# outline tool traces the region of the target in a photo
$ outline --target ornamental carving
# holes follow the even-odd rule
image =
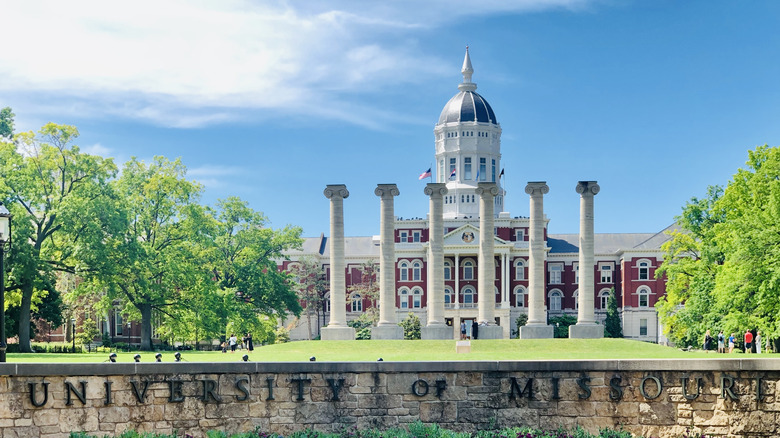
[[[381,196],[379,197],[388,196],[399,196],[400,192],[396,184],[378,184],[374,192],[376,196]]]
[[[326,198],[331,199],[335,197],[339,197],[343,199],[348,199],[349,193],[345,185],[327,185],[325,191],[324,189],[324,194]]]
[[[600,186],[598,185],[596,181],[579,181],[576,187],[576,192],[581,195],[594,195],[598,194],[600,190]]]
[[[544,182],[529,182],[525,188],[525,192],[530,195],[544,195],[549,193],[549,186]]]
[[[436,197],[440,197],[445,195],[448,193],[448,189],[446,188],[446,184],[438,183],[428,183],[424,189],[424,193],[429,196]]]

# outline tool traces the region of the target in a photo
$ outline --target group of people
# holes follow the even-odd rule
[[[761,332],[756,330],[747,330],[744,334],[743,338],[744,342],[744,351],[749,354],[754,352],[758,354],[762,354],[762,339]],[[727,339],[721,329],[717,337],[717,353],[732,353],[735,348],[737,339],[735,333],[731,333]],[[707,329],[705,336],[703,347],[705,351],[711,350],[714,340],[711,335],[711,331]],[[769,352],[769,341],[767,338],[765,350]]]
[[[478,339],[478,335],[479,325],[475,319],[469,327],[465,321],[461,321],[460,328],[460,339],[463,340]],[[481,325],[486,325],[485,323]],[[469,331],[468,329],[472,329]]]
[[[245,349],[252,353],[254,348],[253,344],[252,335],[251,333],[245,333],[241,340],[240,345],[237,338],[235,334],[231,334],[229,338],[221,343],[222,353],[226,353],[229,347],[231,353],[235,352],[239,345],[241,349]]]

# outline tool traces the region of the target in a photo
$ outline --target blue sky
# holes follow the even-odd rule
[[[418,1],[221,1],[47,2],[34,0],[2,2],[0,36],[5,43],[0,55],[0,107],[12,106],[18,130],[35,130],[48,121],[76,125],[82,134],[76,143],[88,151],[115,158],[119,165],[133,155],[149,161],[154,155],[183,158],[191,177],[205,184],[204,203],[236,194],[269,217],[272,226],[301,225],[306,237],[328,232],[328,200],[321,194],[326,184],[345,183],[352,194],[345,202],[346,235],[371,235],[379,233],[379,199],[372,193],[377,183],[397,183],[402,194],[396,200],[397,216],[424,217],[429,204],[417,176],[433,163],[433,128],[445,103],[457,92],[465,46],[469,45],[479,93],[490,102],[503,129],[501,165],[505,168],[506,208],[514,215],[529,215],[526,181],[547,181],[551,189],[544,202],[552,233],[578,233],[579,214],[577,180],[598,180],[602,190],[595,200],[595,232],[655,232],[667,227],[689,198],[704,195],[707,185],[725,184],[747,158],[747,150],[763,144],[780,145],[780,2],[552,0]]]

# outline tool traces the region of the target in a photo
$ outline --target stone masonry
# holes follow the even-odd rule
[[[408,425],[413,422],[433,423],[462,432],[497,427],[522,426],[549,428],[581,426],[592,432],[605,427],[620,428],[649,437],[680,437],[687,428],[717,437],[778,437],[780,412],[780,367],[775,359],[724,359],[720,360],[646,360],[485,362],[390,362],[338,363],[321,362],[277,363],[0,364],[0,437],[66,437],[70,431],[84,431],[97,435],[119,433],[128,429],[204,436],[206,430],[222,430],[230,433],[256,430],[285,434],[306,429],[341,431],[356,428],[383,428]]]

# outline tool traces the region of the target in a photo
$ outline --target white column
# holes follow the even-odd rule
[[[600,188],[596,181],[579,181],[576,187],[576,192],[580,194],[580,225],[579,248],[579,297],[578,320],[576,326],[570,326],[570,338],[603,338],[603,327],[596,323],[594,301],[594,196],[599,193]]]
[[[502,328],[495,325],[495,309],[496,305],[495,292],[495,270],[494,225],[495,221],[494,214],[494,199],[500,190],[494,182],[480,182],[475,192],[480,198],[480,241],[478,258],[479,272],[478,284],[479,288],[478,295],[478,321],[481,325],[479,331],[479,339],[498,339],[502,338]]]
[[[553,328],[547,324],[547,314],[545,304],[545,278],[544,265],[545,251],[543,195],[549,193],[549,188],[545,182],[529,182],[524,191],[530,195],[529,268],[529,296],[528,321],[527,325],[520,328],[520,339],[547,338],[553,338]]]
[[[427,312],[428,316],[427,326],[422,328],[421,333],[423,339],[453,339],[453,328],[446,325],[444,318],[444,253],[443,240],[444,236],[443,223],[443,197],[448,191],[445,183],[428,183],[423,192],[429,196],[429,229],[428,262]]]
[[[501,307],[504,309],[509,308],[509,287],[508,264],[508,254],[501,254],[501,274],[502,296],[502,300]]]
[[[454,275],[455,279],[455,289],[454,294],[455,292],[454,309],[460,309],[460,302],[459,298],[460,288],[459,284],[460,276],[460,254],[456,252],[455,257]]]
[[[378,326],[397,325],[395,306],[395,261],[394,223],[395,219],[394,212],[394,197],[400,194],[396,184],[379,184],[375,190],[375,194],[381,198],[380,235],[380,250],[381,254],[380,265],[380,297]]]
[[[330,265],[331,269],[330,282],[330,320],[327,327],[323,327],[321,336],[322,340],[336,340],[355,339],[355,333],[354,329],[346,325],[346,298],[344,242],[343,207],[343,199],[348,198],[349,192],[344,184],[337,185],[327,185],[324,194],[330,201]]]

